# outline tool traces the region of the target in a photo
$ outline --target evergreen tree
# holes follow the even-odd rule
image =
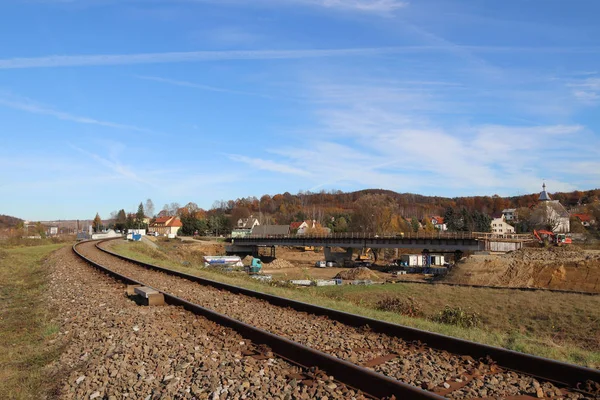
[[[118,213],[116,218],[115,225],[115,229],[122,231],[124,231],[127,227],[127,216],[123,208]]]
[[[145,227],[144,219],[145,217],[144,208],[142,203],[140,202],[138,209],[136,213],[135,222],[136,228],[141,229]]]

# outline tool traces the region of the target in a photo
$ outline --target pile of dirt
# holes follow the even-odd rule
[[[263,262],[264,269],[276,269],[293,268],[296,266],[295,265],[288,261],[280,258],[276,258],[269,262]]]
[[[358,268],[353,268],[339,273],[334,277],[338,279],[351,280],[365,280],[370,279],[374,280],[379,279],[378,275],[367,267],[356,267]]]
[[[455,283],[494,286],[525,287],[535,287],[579,291],[600,292],[600,251],[582,250],[574,246],[535,248],[526,248],[503,255],[475,255],[458,264],[445,279],[446,282]]]

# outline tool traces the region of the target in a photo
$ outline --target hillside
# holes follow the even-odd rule
[[[23,220],[19,218],[11,216],[5,215],[0,215],[0,229],[3,229],[12,228],[23,222]]]

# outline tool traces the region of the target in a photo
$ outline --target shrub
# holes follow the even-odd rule
[[[480,324],[481,320],[479,314],[473,312],[469,312],[464,310],[460,307],[454,307],[446,306],[439,314],[434,317],[434,321],[443,323],[453,325],[459,326],[467,328],[476,327]]]
[[[398,313],[406,316],[413,317],[419,317],[423,315],[422,308],[420,304],[412,297],[403,298],[393,297],[387,297],[378,301],[375,308],[382,311],[386,311]]]

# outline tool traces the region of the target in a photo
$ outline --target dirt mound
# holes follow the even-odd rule
[[[356,267],[358,268],[353,268],[339,273],[334,277],[338,279],[351,280],[375,279],[373,280],[379,279],[378,275],[367,267]]]
[[[264,269],[278,269],[289,268],[293,268],[296,266],[295,265],[288,261],[280,258],[276,258],[269,262],[263,262],[263,265]]]
[[[600,252],[580,249],[574,246],[566,246],[562,247],[538,248],[526,248],[510,253],[502,255],[475,255],[458,264],[444,281],[456,283],[496,286],[525,287],[536,287],[580,291],[600,292]]]

